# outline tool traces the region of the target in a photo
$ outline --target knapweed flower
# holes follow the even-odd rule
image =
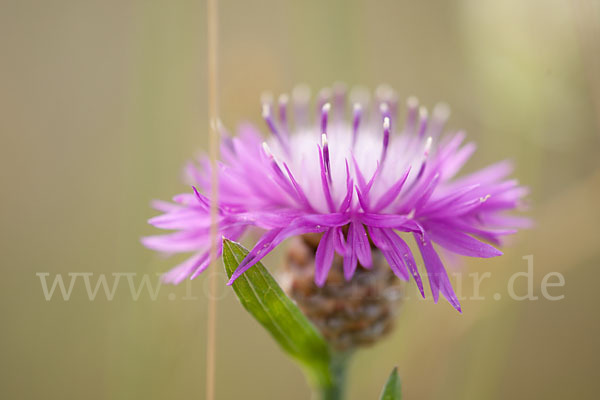
[[[412,252],[405,240],[405,235],[412,235],[421,253],[433,298],[437,302],[440,293],[460,312],[460,306],[440,257],[433,244],[459,255],[487,258],[503,254],[489,243],[498,245],[502,236],[514,233],[515,229],[527,223],[525,219],[505,214],[518,206],[527,189],[506,177],[513,171],[509,162],[500,162],[472,174],[456,177],[475,149],[474,143],[463,144],[466,135],[462,132],[442,134],[449,112],[445,105],[437,105],[430,116],[413,97],[408,99],[403,123],[399,124],[397,95],[390,87],[379,87],[372,100],[367,90],[354,89],[348,97],[343,85],[335,85],[333,90],[323,89],[317,97],[314,117],[310,110],[310,96],[307,87],[297,87],[290,98],[284,94],[275,103],[269,95],[263,99],[262,112],[271,136],[265,140],[257,129],[249,124],[241,126],[235,138],[222,129],[221,160],[218,164],[219,191],[218,218],[218,242],[223,237],[236,241],[250,227],[260,228],[264,233],[230,279],[231,283],[289,237],[312,233],[322,233],[315,255],[315,283],[321,287],[326,281],[336,252],[343,258],[344,277],[350,281],[358,266],[368,269],[372,266],[372,245],[381,251],[395,274],[402,280],[413,279],[424,297],[423,280]],[[165,235],[144,238],[143,243],[149,248],[168,253],[192,252],[190,258],[164,275],[164,282],[178,283],[188,277],[195,278],[209,265],[210,225],[210,164],[207,158],[200,158],[197,163],[189,164],[186,169],[194,190],[175,196],[174,203],[156,202],[156,208],[165,213],[149,220],[153,226],[176,231]]]

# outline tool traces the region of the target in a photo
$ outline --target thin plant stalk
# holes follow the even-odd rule
[[[315,397],[320,400],[341,400],[345,399],[348,366],[351,358],[352,352],[340,352],[332,354],[331,366],[331,370],[333,378],[332,384],[330,385],[318,388],[318,396]]]

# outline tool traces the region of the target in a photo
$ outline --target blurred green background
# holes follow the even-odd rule
[[[350,399],[375,399],[392,367],[398,364],[406,399],[597,399],[600,324],[598,290],[600,252],[598,228],[600,221],[600,2],[547,0],[367,1],[225,1],[220,1],[220,105],[223,122],[231,128],[245,120],[260,122],[259,96],[263,90],[288,91],[298,82],[306,82],[316,90],[335,81],[371,86],[389,82],[404,97],[415,94],[427,107],[442,99],[452,106],[451,128],[464,128],[480,148],[466,169],[472,170],[503,158],[515,159],[518,179],[532,188],[531,202],[536,228],[518,234],[499,259],[466,261],[465,272],[492,272],[479,291],[486,301],[464,300],[462,316],[446,304],[407,300],[394,333],[381,343],[358,354],[350,371]],[[91,302],[80,280],[67,302],[58,295],[46,302],[37,273],[66,274],[70,272],[116,273],[154,273],[165,271],[178,260],[162,258],[139,245],[139,237],[155,231],[145,223],[153,214],[148,201],[188,190],[180,181],[182,164],[207,145],[206,18],[204,1],[3,0],[0,16],[1,69],[0,74],[2,224],[1,335],[0,397],[19,399],[156,399],[203,398],[205,377],[206,289],[208,273],[186,286],[162,288],[155,302],[145,292],[134,302],[124,277],[111,302],[101,292]],[[266,333],[243,311],[220,274],[219,283],[216,399],[307,399],[311,394],[299,369],[283,355]],[[566,286],[552,291],[566,296],[562,301],[513,301],[505,293],[510,274],[527,269],[524,255],[534,255],[534,291],[538,296],[543,275],[554,270],[565,275]],[[275,271],[282,252],[265,263]],[[520,280],[516,291],[526,292],[526,281]]]

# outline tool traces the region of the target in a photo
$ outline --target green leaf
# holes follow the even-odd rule
[[[397,367],[395,367],[389,377],[384,387],[379,400],[401,400],[401,385],[399,377],[397,371]]]
[[[283,291],[276,281],[269,273],[263,265],[259,262],[235,280],[232,286],[238,298],[244,307],[272,336],[284,351],[300,362],[313,382],[321,387],[329,386],[333,382],[330,369],[331,356],[329,346],[321,335],[295,304]],[[223,244],[223,261],[227,275],[230,277],[248,253],[246,249],[237,243],[224,239]]]

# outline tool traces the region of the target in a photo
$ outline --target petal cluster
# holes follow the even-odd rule
[[[370,268],[372,264],[372,250],[375,246],[383,253],[394,273],[402,280],[414,280],[421,294],[425,296],[423,281],[427,279],[435,302],[441,294],[460,312],[460,306],[435,245],[460,255],[487,258],[503,254],[491,245],[499,245],[502,237],[528,225],[528,219],[506,214],[520,206],[528,190],[509,177],[512,171],[511,163],[504,161],[467,175],[456,176],[476,149],[473,143],[464,143],[464,132],[443,132],[449,113],[447,106],[438,104],[430,115],[414,98],[409,98],[400,119],[397,94],[390,88],[382,85],[373,96],[363,89],[354,89],[348,94],[343,85],[334,85],[333,89],[324,89],[317,96],[313,107],[308,89],[302,86],[295,88],[291,97],[282,94],[276,102],[269,96],[264,97],[262,112],[271,136],[265,140],[257,129],[250,125],[240,126],[237,136],[232,136],[221,126],[221,158],[216,171],[219,180],[218,235],[236,241],[250,228],[259,228],[264,232],[232,277],[230,283],[254,265],[288,237],[310,233],[323,233],[316,252],[315,278],[317,285],[324,285],[335,254],[342,256],[345,278],[351,279],[357,267]],[[164,281],[174,283],[198,276],[210,263],[210,211],[211,165],[206,157],[185,167],[193,188],[191,192],[175,196],[172,202],[155,202],[155,208],[164,213],[148,221],[155,227],[174,231],[168,234],[142,238],[147,247],[166,253],[192,253],[190,258],[164,275]],[[415,240],[427,273],[420,272],[413,254],[405,239],[412,236]]]

